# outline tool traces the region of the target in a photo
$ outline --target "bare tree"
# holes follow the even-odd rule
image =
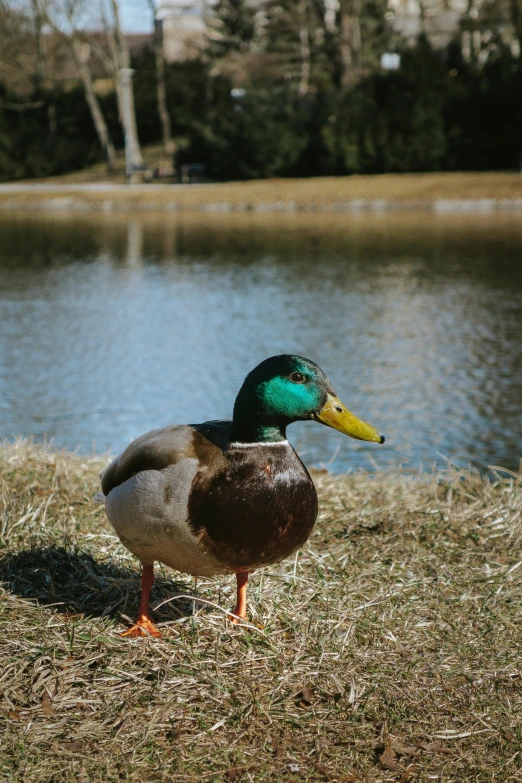
[[[82,42],[77,36],[72,39],[72,49],[74,60],[81,78],[84,90],[85,96],[98,137],[101,146],[105,153],[108,171],[114,171],[116,162],[116,152],[102,111],[97,97],[94,90],[91,74],[88,64],[90,56],[90,45],[86,42]]]
[[[361,0],[341,0],[339,15],[339,49],[342,63],[341,86],[347,87],[355,83],[358,79],[360,74],[362,41],[361,34]]]
[[[14,10],[5,0],[0,0],[0,80],[7,86],[13,88],[22,93],[30,93],[34,85],[34,49],[32,37],[32,27],[29,15],[20,11]]]
[[[59,42],[43,35],[46,22],[48,0],[31,0],[24,4],[0,2],[0,73],[3,82],[21,97],[31,95],[38,100],[27,103],[27,107],[34,108],[37,103],[46,108],[49,136],[53,140],[57,132],[56,110],[51,89],[54,79],[54,67],[59,51]]]
[[[152,14],[154,27],[153,48],[155,58],[157,109],[162,131],[162,138],[164,154],[170,157],[174,154],[174,145],[172,139],[171,119],[167,108],[166,91],[165,66],[163,31],[163,26],[161,20],[156,19],[156,11],[154,0],[147,0]]]
[[[45,58],[43,44],[43,28],[46,20],[47,10],[44,3],[39,0],[31,0],[30,6],[32,13],[32,18],[36,57],[35,86],[38,91],[42,89],[44,77],[44,60]]]
[[[461,21],[461,28],[466,32],[477,32],[477,54],[481,55],[481,60],[485,60],[485,55],[494,51],[510,49],[513,55],[522,63],[522,0],[491,0],[487,3],[473,5],[473,0],[468,0],[469,4],[467,17]],[[471,7],[473,14],[468,11]]]
[[[510,14],[511,20],[519,46],[519,58],[522,58],[522,0],[510,0]]]
[[[297,87],[298,96],[303,97],[308,95],[312,71],[317,65],[317,45],[318,33],[322,33],[322,23],[316,4],[310,0],[290,0],[284,4],[278,0],[269,0],[265,6],[265,16],[260,35],[263,39],[262,46],[268,54],[273,57],[278,69],[284,73],[284,78],[292,80]]]
[[[110,66],[115,83],[120,120],[124,130],[127,177],[131,178],[135,169],[143,167],[143,161],[138,136],[132,81],[133,72],[131,68],[129,48],[121,27],[119,8],[117,0],[109,0],[110,18],[103,12],[103,19],[110,56]]]
[[[299,31],[300,47],[301,63],[300,72],[299,95],[302,97],[308,93],[311,65],[311,55],[310,38],[308,20],[307,5],[306,0],[300,0],[298,8],[299,12]]]
[[[71,53],[83,86],[85,97],[100,144],[105,153],[108,170],[112,171],[115,167],[116,157],[115,149],[98,99],[95,92],[89,64],[91,49],[90,45],[85,39],[86,35],[78,29],[85,22],[88,15],[88,10],[85,0],[53,0],[44,0],[47,4],[45,21],[67,44]],[[40,0],[31,0],[32,4]]]

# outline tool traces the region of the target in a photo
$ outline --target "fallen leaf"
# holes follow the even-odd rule
[[[399,755],[411,755],[417,752],[417,746],[403,744],[399,739],[390,735],[391,744],[394,751]]]
[[[382,766],[387,769],[393,770],[397,770],[397,764],[395,760],[395,753],[392,746],[391,740],[389,737],[386,742],[386,746],[383,752],[379,757],[379,761]]]
[[[252,766],[240,766],[229,768],[225,775],[226,779],[232,781],[239,777],[243,773],[247,772],[251,772],[256,769],[256,765]]]
[[[279,758],[283,755],[284,751],[283,746],[279,738],[273,736],[270,740],[270,745],[273,751],[277,758]]]
[[[13,711],[9,711],[9,717],[13,720],[20,720],[22,716],[20,715],[22,714],[17,711],[11,710]]]
[[[417,764],[410,764],[407,768],[403,773],[399,779],[398,783],[408,783],[412,778],[417,773],[419,768]]]
[[[72,752],[80,752],[85,749],[85,743],[78,741],[63,741],[62,744],[63,748]]]
[[[44,691],[42,698],[41,704],[42,708],[42,711],[45,716],[50,717],[55,714],[55,710],[53,709],[49,695],[47,691]]]
[[[449,748],[438,742],[433,743],[425,744],[420,747],[427,752],[438,753],[451,754],[454,752]]]
[[[304,707],[308,707],[312,704],[314,697],[313,689],[309,686],[306,686],[298,695],[298,702],[299,706]]]

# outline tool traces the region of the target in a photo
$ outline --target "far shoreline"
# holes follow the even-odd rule
[[[130,185],[104,181],[75,181],[70,175],[45,181],[27,181],[0,184],[0,211],[32,210],[36,211],[107,212],[145,212],[150,211],[224,213],[339,213],[343,214],[413,212],[443,215],[486,214],[522,211],[522,174],[515,172],[464,173],[444,172],[440,173],[412,174],[357,175],[345,177],[324,177],[301,179],[279,179],[236,182],[188,184],[152,184]]]

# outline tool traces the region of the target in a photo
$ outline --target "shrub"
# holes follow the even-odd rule
[[[208,177],[216,179],[248,179],[290,175],[297,173],[296,165],[309,140],[307,130],[307,111],[293,97],[289,90],[282,88],[248,90],[244,97],[237,99],[229,98],[213,107],[206,122],[194,122],[188,147],[180,152],[178,163],[195,162],[205,162]]]

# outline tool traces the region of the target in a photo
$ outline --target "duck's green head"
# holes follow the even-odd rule
[[[285,439],[286,425],[296,421],[312,419],[320,422],[356,439],[384,443],[384,438],[375,429],[350,413],[337,397],[326,375],[315,363],[302,357],[291,355],[279,355],[267,359],[257,366],[246,378],[235,402],[231,435],[234,441],[251,442],[259,441],[272,442]]]

